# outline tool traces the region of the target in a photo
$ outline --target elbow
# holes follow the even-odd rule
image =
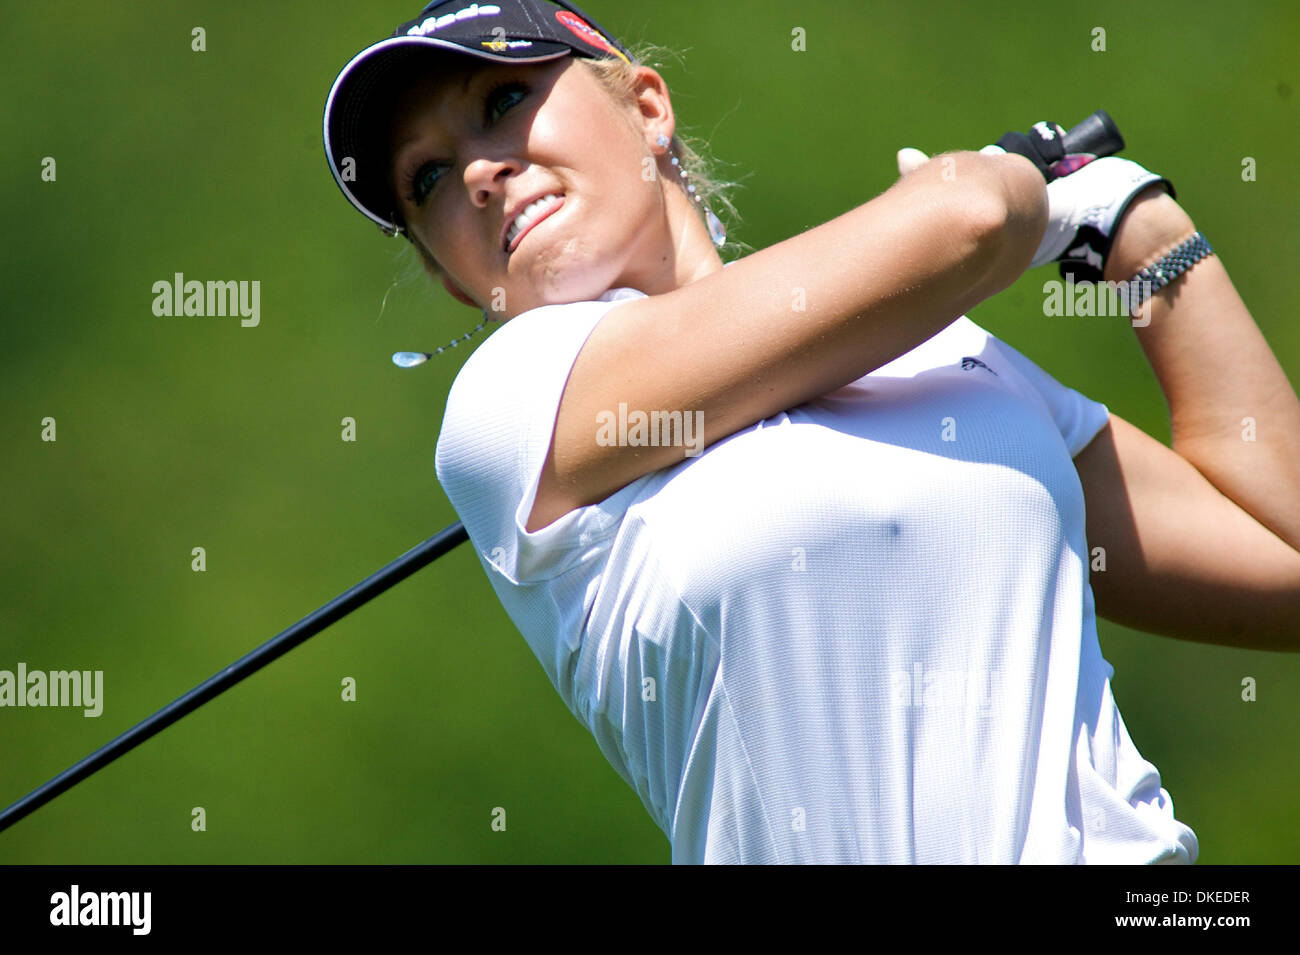
[[[1045,184],[1039,171],[1024,156],[982,156],[991,166],[991,174],[969,202],[966,217],[971,239],[987,266],[986,282],[991,289],[998,291],[1013,284],[1030,264],[1042,240],[1048,221],[1048,204]]]

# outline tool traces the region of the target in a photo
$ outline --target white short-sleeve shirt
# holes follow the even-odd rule
[[[1136,750],[1117,708],[1096,632],[1081,486],[1072,460],[1107,422],[1108,408],[1064,386],[964,316],[915,349],[838,391],[763,420],[534,533],[525,531],[568,373],[594,325],[642,292],[620,287],[594,301],[541,307],[512,318],[477,349],[454,381],[436,451],[436,473],[500,599],[562,698],[669,838],[673,863],[1138,863],[1195,861],[1199,846],[1193,831],[1178,821],[1157,770]]]

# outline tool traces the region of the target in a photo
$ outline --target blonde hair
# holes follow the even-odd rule
[[[704,142],[683,135],[678,127],[672,139],[671,147],[702,202],[691,202],[703,220],[705,206],[709,207],[726,227],[741,221],[728,193],[739,184],[714,175]],[[635,101],[636,81],[635,67],[618,57],[591,58],[573,57],[588,69],[617,104],[629,103]],[[624,44],[636,63],[660,68],[661,63],[650,61],[676,55],[672,50],[651,43]],[[445,273],[430,252],[410,230],[403,232],[418,252],[426,272],[437,282]],[[739,251],[748,248],[730,238],[718,249],[725,261],[726,253]],[[679,175],[672,180],[686,193],[686,185]]]

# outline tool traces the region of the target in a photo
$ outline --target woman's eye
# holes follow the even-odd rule
[[[503,84],[493,89],[488,97],[488,101],[490,119],[494,120],[500,118],[498,110],[491,108],[498,104],[506,103],[506,110],[523,99],[527,92],[527,88],[521,83],[514,82]]]
[[[446,164],[434,163],[426,163],[420,167],[410,179],[407,199],[419,206],[432,190],[440,177],[435,173]]]
[[[503,83],[490,91],[486,99],[489,121],[494,121],[524,98],[528,91],[526,84],[517,81]],[[443,163],[431,163],[421,165],[409,180],[407,198],[416,205],[421,205],[441,177],[439,170],[448,167]]]

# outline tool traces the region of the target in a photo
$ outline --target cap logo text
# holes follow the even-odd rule
[[[494,16],[500,14],[501,10],[499,6],[491,4],[480,5],[476,3],[453,13],[449,13],[441,16],[428,18],[407,30],[407,36],[427,36],[456,22],[472,19],[481,16]]]

